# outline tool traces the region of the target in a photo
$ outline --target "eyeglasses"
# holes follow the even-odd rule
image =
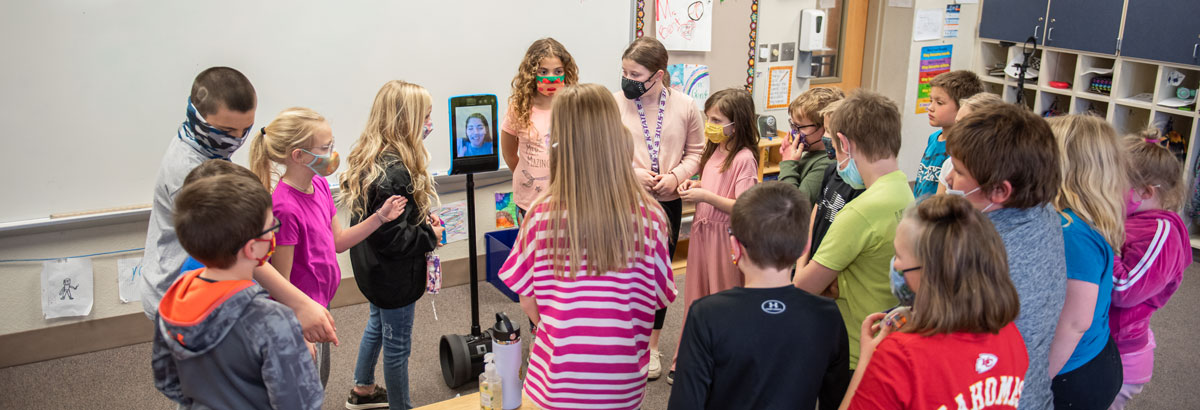
[[[791,128],[794,132],[799,132],[804,129],[806,128],[819,127],[819,125],[814,123],[806,125],[799,125],[789,120],[789,124]]]
[[[335,145],[335,141],[331,140],[328,144],[310,148],[314,151],[321,150],[326,152],[330,152],[334,149]]]
[[[256,235],[255,237],[250,239],[261,241],[268,241],[260,238],[270,232],[272,235],[271,241],[274,241],[274,237],[276,233],[278,233],[281,228],[281,222],[277,218],[273,218],[274,222],[272,226]]]

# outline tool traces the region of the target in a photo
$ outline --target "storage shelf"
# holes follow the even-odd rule
[[[1120,98],[1113,101],[1121,105],[1134,107],[1147,109],[1151,109],[1155,108],[1154,105],[1148,102],[1126,98]]]

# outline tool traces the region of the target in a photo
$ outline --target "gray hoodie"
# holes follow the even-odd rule
[[[156,388],[185,409],[320,409],[324,392],[309,352],[301,335],[301,328],[292,310],[267,298],[267,292],[249,280],[211,282],[198,277],[202,269],[182,275],[167,291],[159,307],[153,349],[152,363]]]
[[[1064,303],[1067,281],[1064,243],[1060,217],[1053,207],[1049,204],[1025,209],[1001,209],[987,213],[1005,244],[1011,279],[1018,293],[1020,304],[1020,313],[1015,323],[1023,338],[1028,352],[1028,367],[1019,405],[1020,409],[1053,409],[1053,397],[1048,367],[1048,360],[1050,348]]]

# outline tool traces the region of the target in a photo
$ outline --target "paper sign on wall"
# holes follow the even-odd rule
[[[790,102],[790,97],[792,74],[792,66],[778,66],[769,68],[769,83],[768,90],[767,109],[786,108]]]
[[[50,261],[46,261],[41,272],[42,292],[42,306],[45,319],[74,316],[84,316],[89,315],[93,305],[93,269],[92,260],[85,258]]]
[[[711,51],[713,12],[713,0],[656,0],[655,20],[656,38],[661,41],[667,50],[692,51]]]
[[[915,17],[913,29],[913,41],[924,41],[937,39],[941,37],[942,21],[942,9],[917,9],[915,13]]]
[[[710,82],[708,66],[704,65],[686,64],[672,64],[667,67],[667,71],[670,77],[671,84],[671,88],[682,92],[690,96],[701,111],[703,111],[705,102],[710,94]]]
[[[437,214],[444,224],[445,228],[445,235],[446,243],[454,242],[464,240],[468,238],[467,214],[467,205],[466,201],[459,201],[445,204],[437,210]]]
[[[959,23],[961,8],[961,4],[948,4],[946,8],[943,31],[943,38],[958,38]]]
[[[126,258],[117,260],[119,300],[123,303],[128,303],[140,300],[140,291],[138,285],[141,280],[141,258]]]
[[[952,49],[952,45],[942,45],[940,46],[929,46],[921,48],[921,54],[919,62],[919,78],[917,90],[916,114],[926,113],[931,102],[930,93],[930,80],[940,74],[950,72]]]

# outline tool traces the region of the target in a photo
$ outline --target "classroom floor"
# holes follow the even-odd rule
[[[32,364],[0,369],[0,408],[168,409],[176,407],[154,389],[150,365],[150,343],[129,346]],[[1130,409],[1179,409],[1196,400],[1195,381],[1200,379],[1200,358],[1195,347],[1200,337],[1200,301],[1200,265],[1192,265],[1187,272],[1181,288],[1168,305],[1155,316],[1153,323],[1158,344],[1155,376],[1144,392],[1131,402]],[[411,389],[415,405],[420,406],[476,391],[474,382],[452,391],[442,381],[437,345],[441,334],[469,332],[468,287],[459,285],[433,297],[427,296],[418,301],[414,330],[414,348],[409,365]],[[336,308],[332,312],[338,327],[341,346],[333,349],[331,372],[323,409],[342,409],[351,384],[358,343],[367,317],[367,304]],[[510,302],[487,283],[481,285],[481,323],[487,327],[494,312],[503,310],[511,317],[523,317],[518,305]],[[664,358],[672,357],[682,321],[681,297],[669,309],[662,349]],[[665,410],[670,388],[664,378],[649,383],[644,410]],[[377,368],[377,380],[383,382],[382,370]],[[677,286],[683,289],[683,278],[678,277]],[[435,321],[432,301],[436,302],[437,316]]]

